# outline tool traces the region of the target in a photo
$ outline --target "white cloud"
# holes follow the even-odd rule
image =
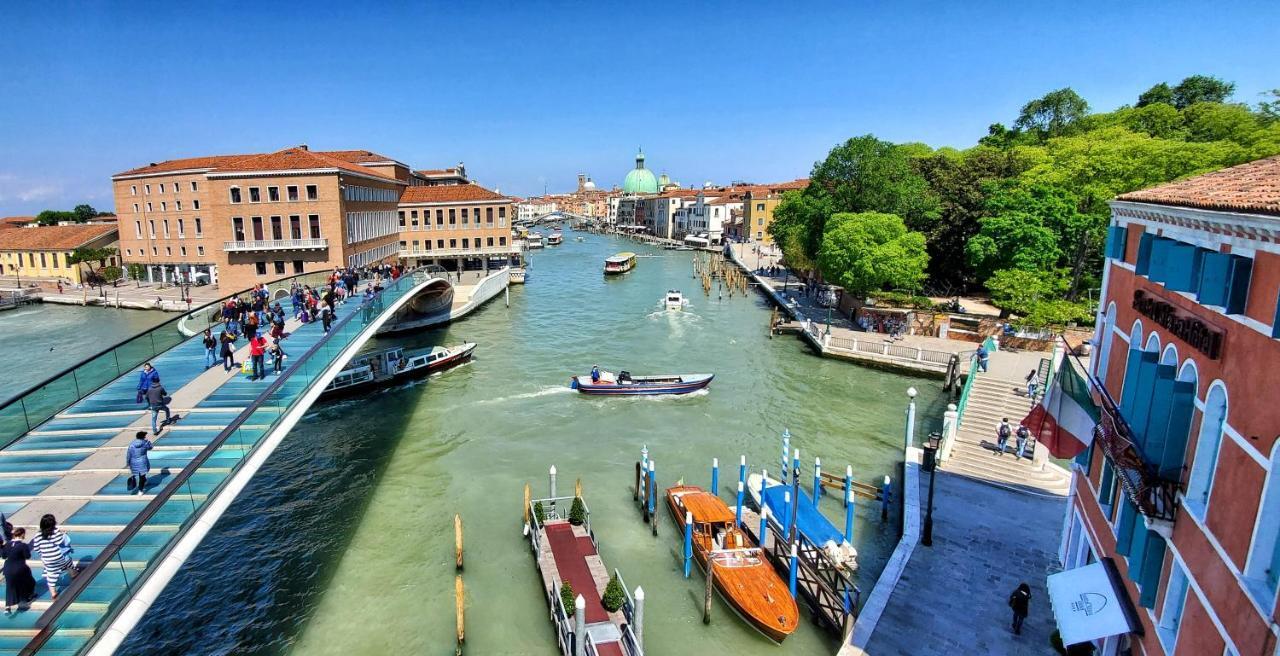
[[[30,203],[61,197],[64,187],[60,181],[52,180],[42,180],[27,178],[10,173],[0,172],[0,202],[11,202]]]

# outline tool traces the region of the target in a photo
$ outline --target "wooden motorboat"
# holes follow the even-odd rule
[[[797,508],[796,528],[812,544],[820,548],[833,565],[851,572],[857,569],[857,551],[834,524],[814,506],[811,497],[801,489],[798,493],[798,499],[791,505]],[[764,483],[763,505],[768,505],[770,515],[781,527],[789,526],[791,508],[784,502],[784,494],[790,487],[773,478],[765,478]],[[762,507],[761,490],[762,474],[752,473],[747,476],[746,488],[757,510]]]
[[[775,642],[781,642],[795,630],[799,621],[799,610],[794,598],[790,596],[787,584],[781,579],[763,552],[745,531],[735,525],[735,513],[719,497],[695,486],[678,486],[667,489],[667,502],[682,537],[687,513],[691,514],[693,523],[692,542],[694,558],[703,571],[713,567],[713,584],[720,596],[748,623]]]
[[[604,274],[618,274],[627,272],[634,268],[636,264],[636,257],[635,253],[629,252],[623,252],[614,255],[606,259],[604,265]]]
[[[408,351],[400,347],[373,352],[355,358],[333,379],[321,394],[321,398],[326,398],[358,393],[397,382],[423,376],[455,366],[470,359],[477,345],[472,342],[448,347],[437,346],[422,350]]]
[[[617,374],[601,370],[598,381],[593,381],[590,375],[571,377],[570,387],[584,394],[599,395],[639,395],[684,394],[706,388],[714,378],[714,374],[657,375],[649,376],[632,376],[628,371],[622,371]]]

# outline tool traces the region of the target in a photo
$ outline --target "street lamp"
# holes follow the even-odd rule
[[[923,469],[929,472],[929,488],[926,512],[921,543],[926,546],[932,546],[933,518],[932,519],[935,477],[937,466],[937,455],[942,434],[936,432],[931,432],[924,446]]]
[[[915,423],[915,414],[916,412],[915,399],[918,393],[914,387],[908,387],[907,394],[909,401],[907,409],[907,416],[905,434],[905,445],[907,449],[911,448],[913,442]]]
[[[832,308],[828,305],[827,310],[826,330],[825,333],[827,337],[831,334]]]

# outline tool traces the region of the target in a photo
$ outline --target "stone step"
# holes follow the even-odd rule
[[[955,462],[990,470],[1010,477],[1043,478],[1049,479],[1057,477],[1050,474],[1044,474],[1042,469],[1036,469],[1035,463],[1029,458],[1018,459],[1013,453],[1008,452],[1003,456],[996,455],[994,451],[983,448],[973,447],[968,450],[961,450],[958,446],[952,450],[951,458],[947,462]]]
[[[1069,490],[1070,479],[1043,472],[1035,472],[1036,475],[1014,474],[981,463],[958,458],[954,457],[943,466],[942,470],[963,475],[985,482],[1018,490],[1065,496]]]

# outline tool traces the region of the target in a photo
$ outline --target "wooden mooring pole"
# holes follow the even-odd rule
[[[454,526],[455,532],[456,570],[462,570],[464,565],[463,551],[463,529],[460,514],[455,514]]]
[[[713,596],[714,582],[714,564],[712,559],[709,555],[707,562],[706,584],[704,594],[704,612],[702,620],[704,624],[709,624],[711,620],[711,611]]]
[[[462,648],[465,638],[465,594],[462,574],[458,574],[455,578],[456,631],[456,647],[455,654],[461,656],[462,652]]]

